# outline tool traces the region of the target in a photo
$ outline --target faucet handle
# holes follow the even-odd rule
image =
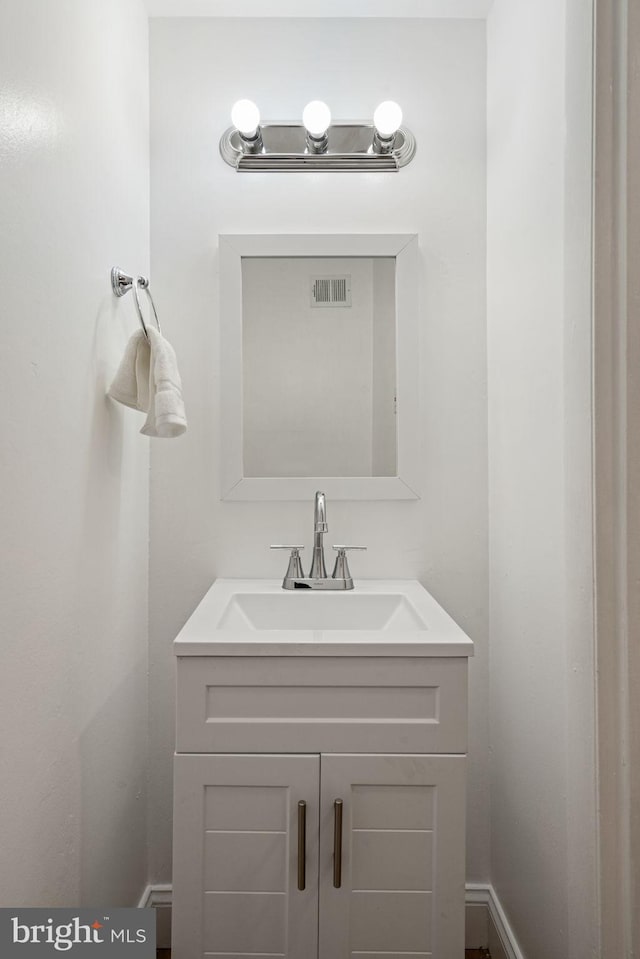
[[[270,549],[287,549],[291,550],[287,572],[285,573],[284,581],[304,578],[304,574],[299,553],[300,549],[304,549],[304,545],[291,545],[271,544]]]
[[[347,588],[351,588],[352,584],[352,578],[350,572],[346,555],[346,550],[366,550],[368,547],[349,545],[333,545],[333,549],[337,551],[335,564],[332,575],[333,579],[343,579],[351,583]]]

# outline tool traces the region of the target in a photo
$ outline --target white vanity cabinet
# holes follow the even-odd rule
[[[235,755],[176,756],[176,849],[174,857],[174,948],[178,957],[285,957],[293,959],[410,955],[414,959],[463,955],[464,757],[407,754]],[[341,831],[339,825],[337,803],[342,803]],[[299,803],[304,803],[304,820],[300,819]]]
[[[463,634],[449,646],[413,641],[405,634],[397,655],[390,655],[394,645],[344,641],[344,656],[337,642],[282,643],[237,635],[235,651],[231,641],[208,641],[198,621],[190,629],[188,624],[177,639],[177,752],[175,758],[173,912],[173,958],[185,959],[464,959],[466,683],[471,643]]]

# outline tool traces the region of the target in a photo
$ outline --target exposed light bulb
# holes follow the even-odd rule
[[[322,138],[331,124],[331,113],[329,108],[323,101],[315,100],[310,102],[305,106],[302,117],[304,126],[310,135],[315,138]]]
[[[260,121],[260,115],[257,105],[252,101],[247,99],[243,99],[236,102],[233,106],[231,112],[231,119],[233,124],[244,137],[251,139],[256,136]]]
[[[402,123],[402,110],[396,102],[388,100],[379,104],[374,113],[373,122],[378,133],[383,139],[387,139],[394,135]]]

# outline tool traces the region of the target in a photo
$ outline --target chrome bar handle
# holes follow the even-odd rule
[[[342,883],[342,834],[343,812],[343,802],[341,798],[334,801],[334,851],[333,874],[333,884],[334,888],[340,888]]]
[[[288,549],[291,551],[287,570],[282,585],[286,582],[304,578],[304,574],[299,551],[305,547],[301,545],[285,545],[275,544],[270,546],[271,549]]]
[[[298,871],[297,880],[298,890],[304,891],[306,887],[306,801],[298,801]]]
[[[332,579],[342,579],[352,583],[352,578],[348,563],[346,554],[347,550],[366,550],[368,547],[345,545],[333,545],[333,548],[337,553],[336,559],[332,575]]]

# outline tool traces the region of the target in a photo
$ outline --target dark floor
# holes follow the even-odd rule
[[[489,953],[483,949],[473,949],[471,950],[466,950],[465,955],[465,959],[490,959]],[[167,949],[159,949],[157,952],[157,959],[171,959],[171,950]]]

